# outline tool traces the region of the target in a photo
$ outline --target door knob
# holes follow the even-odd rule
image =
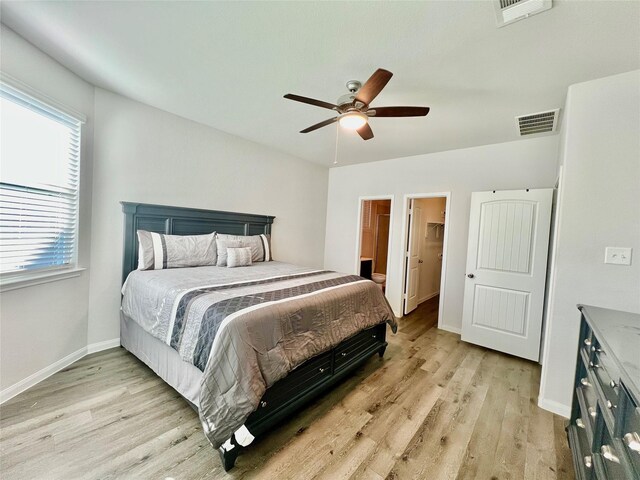
[[[471,274],[467,274],[467,277],[471,279],[472,279],[476,276],[474,274],[470,273]]]

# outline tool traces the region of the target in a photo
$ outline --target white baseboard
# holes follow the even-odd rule
[[[74,352],[18,382],[0,391],[0,405],[19,394],[34,386],[47,378],[65,368],[89,354],[116,347],[120,345],[120,338],[100,342],[91,344]]]
[[[109,340],[90,344],[87,347],[87,354],[90,354],[102,351],[107,349],[114,348],[120,346],[120,338],[117,338]]]
[[[459,327],[455,327],[443,324],[441,325],[439,325],[438,328],[443,330],[451,332],[456,334],[461,335],[461,330]]]
[[[86,347],[83,347],[52,364],[42,369],[22,380],[8,387],[0,392],[0,404],[5,402],[47,378],[57,372],[65,368],[86,355]]]
[[[551,400],[545,399],[540,397],[538,400],[538,406],[543,409],[566,418],[570,418],[571,406],[567,405]]]
[[[438,291],[435,292],[430,294],[418,300],[418,304],[420,304],[435,297],[436,296],[437,296],[441,293]]]

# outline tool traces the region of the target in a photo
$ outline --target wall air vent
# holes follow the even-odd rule
[[[520,136],[526,136],[538,134],[551,133],[557,131],[559,113],[560,109],[556,109],[548,111],[524,115],[516,117],[516,125]]]
[[[494,0],[498,28],[526,18],[530,16],[547,10],[552,7],[552,0]]]

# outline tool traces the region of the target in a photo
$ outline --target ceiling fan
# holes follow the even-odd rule
[[[284,98],[336,111],[339,115],[304,129],[299,133],[307,133],[334,123],[338,121],[341,126],[354,130],[365,140],[369,140],[374,136],[368,121],[370,117],[410,117],[425,116],[429,113],[430,107],[402,106],[370,107],[370,104],[386,85],[392,77],[392,73],[383,69],[379,69],[362,85],[359,81],[351,80],[346,85],[350,93],[341,96],[335,104],[293,94],[285,94]]]

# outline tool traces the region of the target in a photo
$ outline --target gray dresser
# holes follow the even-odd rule
[[[579,306],[582,315],[571,417],[567,432],[577,478],[606,480],[640,479],[640,315],[590,306]]]

